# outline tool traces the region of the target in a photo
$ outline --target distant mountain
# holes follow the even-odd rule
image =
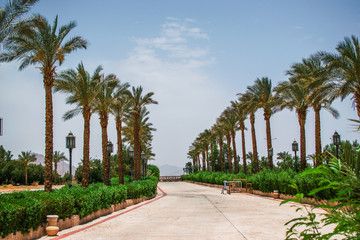
[[[167,165],[158,166],[158,167],[160,171],[160,176],[179,176],[183,174],[183,169],[179,167],[171,165],[169,165],[165,164]]]
[[[57,173],[62,176],[67,172],[69,172],[69,163],[66,161],[61,161],[59,164],[58,162]],[[40,165],[45,166],[45,156],[41,154],[35,153],[35,155],[37,159],[37,161],[32,164],[36,164]],[[72,166],[72,173],[74,176],[76,168],[73,164]],[[53,170],[54,168],[54,163],[53,165]]]

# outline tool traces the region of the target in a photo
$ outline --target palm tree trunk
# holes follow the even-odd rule
[[[306,166],[306,143],[305,130],[306,114],[306,110],[302,110],[304,111],[299,111],[298,114],[300,129],[300,151],[301,169],[304,170],[305,170]]]
[[[269,151],[272,147],[271,131],[270,124],[270,119],[271,115],[268,111],[264,109],[264,119],[266,122],[266,130],[267,144],[268,156],[269,168],[272,169],[273,169],[273,157],[269,155]]]
[[[134,180],[140,180],[140,171],[141,147],[140,138],[139,113],[135,112],[137,113],[133,113],[134,127],[134,160]]]
[[[202,159],[203,157],[202,161],[203,163],[202,170],[205,171],[206,171],[205,157],[205,151],[202,151]]]
[[[84,107],[83,111],[84,125],[84,134],[83,153],[83,163],[82,182],[82,186],[86,188],[89,184],[89,159],[90,146],[90,124],[91,112],[90,107]]]
[[[28,185],[28,177],[27,172],[28,168],[28,164],[26,162],[25,167],[25,185]]]
[[[255,173],[259,172],[258,156],[257,149],[256,137],[255,128],[255,124],[254,126],[255,120],[255,114],[253,113],[251,113],[250,116],[251,129],[252,137],[253,155],[254,159]]]
[[[247,168],[246,157],[245,140],[245,136],[244,132],[245,128],[243,121],[242,123],[241,121],[240,126],[242,141],[242,147],[243,163],[244,173],[247,174]]]
[[[54,165],[54,171],[55,175],[54,173],[55,176],[54,181],[54,185],[56,185],[57,173],[57,162],[55,162]]]
[[[102,146],[103,164],[103,169],[104,183],[105,185],[109,185],[110,184],[108,180],[109,168],[109,163],[108,165],[109,157],[109,156],[107,152],[107,146],[108,138],[107,133],[108,117],[108,113],[102,111],[101,113],[100,111],[100,122],[102,130]]]
[[[117,138],[118,152],[118,159],[119,177],[119,184],[124,184],[124,161],[123,157],[122,140],[122,122],[121,117],[117,116],[116,119]]]
[[[52,166],[53,144],[53,112],[52,91],[52,87],[53,83],[52,79],[52,75],[48,76],[44,74],[45,95],[46,101],[46,117],[45,138],[45,142],[46,146],[45,151],[45,179],[44,188],[45,192],[50,192],[52,188]]]
[[[224,172],[223,163],[223,143],[222,138],[219,142],[219,147],[220,151],[219,155],[220,153],[219,159],[220,157],[220,171],[223,172]]]
[[[235,131],[231,131],[231,135],[233,148],[233,153],[234,157],[233,155],[234,161],[235,173],[236,175],[239,171],[239,168],[237,158],[236,148],[235,137]]]
[[[199,167],[201,167],[200,162],[200,154],[198,151],[197,158],[197,162],[198,170],[199,172],[201,168]]]
[[[315,143],[316,157],[315,155],[316,162],[316,166],[318,166],[321,164],[320,155],[322,151],[321,142],[321,136],[320,119],[320,113],[321,107],[320,107],[315,108],[314,106],[315,116]]]
[[[232,173],[232,165],[231,158],[232,160],[231,151],[231,146],[230,148],[231,143],[230,134],[226,134],[227,143],[228,147],[228,159],[229,173]]]

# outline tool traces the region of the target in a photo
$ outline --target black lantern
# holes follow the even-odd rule
[[[107,144],[107,151],[110,155],[113,151],[113,145],[111,141],[110,140]]]
[[[298,144],[295,139],[292,144],[292,150],[295,152],[299,151],[298,150]]]
[[[71,131],[66,138],[66,148],[71,149],[75,148],[75,137],[72,133]]]
[[[131,164],[131,175],[130,182],[134,181],[133,180],[133,163],[134,155],[134,151],[132,147],[133,146],[130,146],[128,152],[128,156],[130,160]]]
[[[268,156],[271,157],[273,156],[273,148],[270,148],[268,151]]]
[[[298,144],[295,139],[292,144],[292,150],[294,151],[295,155],[295,171],[298,172],[298,162],[296,154],[298,150],[299,149]]]
[[[338,159],[339,157],[338,149],[341,144],[341,140],[340,136],[336,130],[333,135],[333,143],[336,147],[336,153]]]
[[[66,138],[66,148],[70,149],[69,150],[69,188],[73,187],[72,186],[72,149],[75,148],[75,136],[74,136],[71,131]]]
[[[108,160],[108,185],[111,185],[111,179],[110,175],[111,171],[111,164],[110,157],[111,159],[111,154],[113,151],[113,145],[111,141],[110,140],[107,144],[107,151],[109,155]]]
[[[333,144],[336,145],[340,145],[341,144],[341,140],[340,136],[336,130],[333,135]]]

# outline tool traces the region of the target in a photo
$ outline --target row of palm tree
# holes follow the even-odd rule
[[[266,77],[256,79],[253,85],[247,87],[246,93],[239,93],[237,101],[232,101],[230,106],[225,109],[212,127],[199,134],[189,149],[188,156],[193,159],[193,165],[200,166],[200,152],[203,156],[203,170],[215,170],[208,165],[204,165],[207,151],[206,146],[211,142],[218,142],[220,150],[220,169],[224,172],[223,161],[223,151],[222,146],[225,137],[228,146],[227,155],[230,173],[233,168],[236,174],[239,170],[236,152],[235,132],[241,129],[243,168],[247,173],[245,139],[244,133],[245,127],[244,121],[249,117],[251,129],[252,143],[252,157],[255,172],[259,172],[259,159],[257,149],[255,126],[255,114],[257,110],[262,109],[266,127],[267,152],[268,168],[273,169],[273,161],[271,152],[272,146],[270,119],[273,114],[284,109],[295,110],[297,115],[300,128],[300,151],[301,169],[304,170],[306,166],[306,151],[305,124],[308,111],[311,107],[315,113],[315,145],[316,166],[321,164],[321,143],[320,110],[325,109],[336,118],[340,117],[338,111],[331,107],[332,102],[339,97],[343,100],[346,96],[351,95],[360,119],[360,50],[358,37],[352,36],[344,39],[336,48],[336,53],[319,52],[291,66],[285,74],[289,77],[288,81],[280,82],[276,87],[272,87],[272,80]],[[235,164],[232,169],[232,160]],[[232,152],[230,147],[232,142]]]
[[[131,116],[126,119],[132,127],[132,137],[128,137],[134,148],[134,180],[140,179],[140,155],[142,150],[151,153],[151,146],[149,142],[151,133],[145,133],[145,130],[154,130],[147,126],[142,128],[141,112],[146,112],[145,105],[157,102],[152,99],[153,92],[144,94],[142,87],[132,87],[132,91],[128,90],[129,84],[120,82],[114,74],[106,75],[102,73],[102,66],[98,67],[92,76],[86,71],[82,63],[79,64],[76,70],[67,70],[57,74],[57,68],[63,64],[65,57],[76,50],[87,48],[88,42],[79,35],[66,40],[71,30],[77,26],[74,21],[66,25],[58,27],[58,16],[54,20],[53,24],[49,24],[46,18],[38,14],[28,19],[20,19],[21,15],[27,11],[36,1],[27,0],[12,0],[0,13],[0,25],[3,35],[0,39],[5,51],[0,56],[0,62],[8,62],[16,60],[20,62],[19,71],[30,65],[37,65],[42,73],[45,92],[46,109],[45,130],[45,191],[49,192],[52,188],[53,131],[53,109],[52,90],[68,93],[67,103],[77,106],[63,115],[65,120],[70,119],[79,113],[83,113],[84,123],[83,184],[84,188],[88,186],[89,180],[89,164],[90,118],[92,113],[97,112],[100,116],[100,123],[102,130],[102,143],[104,176],[107,176],[109,170],[108,161],[108,155],[106,151],[107,137],[107,127],[110,113],[115,114],[118,134],[118,145],[119,169],[123,169],[122,164],[122,158],[121,123],[125,115]],[[12,13],[18,21],[7,20]],[[119,182],[123,184],[123,172],[120,178]],[[142,134],[147,137],[147,141],[141,139]],[[104,177],[105,183],[109,184],[107,177]],[[147,143],[146,147],[140,143]],[[17,3],[19,6],[11,7]]]
[[[134,146],[134,180],[140,179],[140,153],[144,152],[149,159],[152,154],[151,149],[152,132],[154,129],[148,127],[148,112],[145,106],[152,103],[158,103],[152,99],[153,92],[144,95],[142,87],[132,87],[132,91],[128,90],[130,86],[127,82],[123,83],[113,74],[106,75],[102,73],[103,68],[99,65],[91,76],[81,62],[76,69],[69,69],[62,72],[56,78],[54,88],[55,92],[62,92],[68,95],[66,102],[77,106],[64,114],[64,120],[68,120],[81,113],[82,113],[84,120],[83,173],[82,180],[83,187],[87,187],[89,183],[90,137],[90,118],[93,113],[98,113],[100,120],[100,124],[102,131],[102,144],[103,165],[104,183],[109,185],[109,156],[107,150],[108,137],[107,130],[109,119],[109,114],[114,115],[116,123],[119,175],[119,183],[124,184],[123,133],[125,133],[125,139],[130,145]],[[127,128],[122,127],[124,120]]]

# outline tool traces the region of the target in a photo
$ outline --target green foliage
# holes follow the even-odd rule
[[[306,178],[290,169],[286,170],[277,170],[279,169],[272,170],[265,168],[258,173],[251,175],[246,175],[243,173],[234,174],[230,174],[219,172],[215,172],[201,171],[187,175],[181,176],[182,180],[189,180],[198,182],[202,182],[214,184],[223,185],[223,181],[231,181],[234,179],[247,179],[248,182],[251,183],[254,190],[259,190],[263,192],[272,192],[277,189],[280,193],[293,195],[297,193],[290,185],[294,183],[298,185],[300,190],[305,192],[309,192],[313,189],[320,187],[323,183],[319,179],[320,175],[316,173],[307,175]],[[332,196],[332,192],[328,190],[322,192],[320,197],[324,199],[331,198]]]
[[[89,168],[90,166],[89,173],[89,182],[90,184],[95,183],[103,182],[103,167],[100,159],[90,159]],[[75,177],[80,184],[82,181],[82,171],[83,167],[82,164],[79,164],[79,165],[75,172]]]
[[[352,161],[349,159],[340,160],[333,157],[329,162],[328,166],[322,165],[315,169],[310,169],[302,173],[303,178],[313,175],[317,175],[317,178],[320,183],[320,187],[312,189],[310,192],[306,189],[301,189],[294,185],[294,188],[299,192],[298,198],[295,202],[300,203],[305,191],[310,195],[318,199],[322,199],[324,192],[327,192],[326,196],[332,196],[327,203],[311,207],[302,206],[296,210],[306,210],[306,215],[300,218],[296,218],[289,221],[286,225],[293,224],[287,232],[287,239],[292,239],[293,236],[303,239],[329,239],[334,236],[342,236],[342,239],[360,239],[360,179],[355,172],[356,166],[347,164]],[[331,224],[335,225],[333,232],[324,234],[320,231],[322,227]],[[322,208],[326,210],[326,214],[316,215],[313,210],[317,208]],[[357,156],[346,155],[349,157],[357,158]],[[292,201],[288,200],[282,202],[282,204]]]
[[[154,165],[150,165],[149,163],[148,168],[148,170],[152,171],[151,172],[151,174],[149,175],[157,177],[158,180],[160,177],[160,171],[158,167]]]
[[[19,231],[26,233],[32,228],[36,228],[46,221],[46,215],[58,215],[60,219],[64,219],[74,214],[78,214],[81,218],[85,217],[102,208],[108,208],[113,204],[117,204],[123,202],[127,199],[146,196],[150,197],[156,194],[157,188],[158,178],[152,175],[148,179],[141,181],[136,181],[132,183],[123,185],[106,186],[102,183],[91,184],[86,190],[76,183],[71,189],[67,186],[49,193],[38,191],[15,192],[13,193],[0,195],[0,235],[4,237],[9,234]]]

